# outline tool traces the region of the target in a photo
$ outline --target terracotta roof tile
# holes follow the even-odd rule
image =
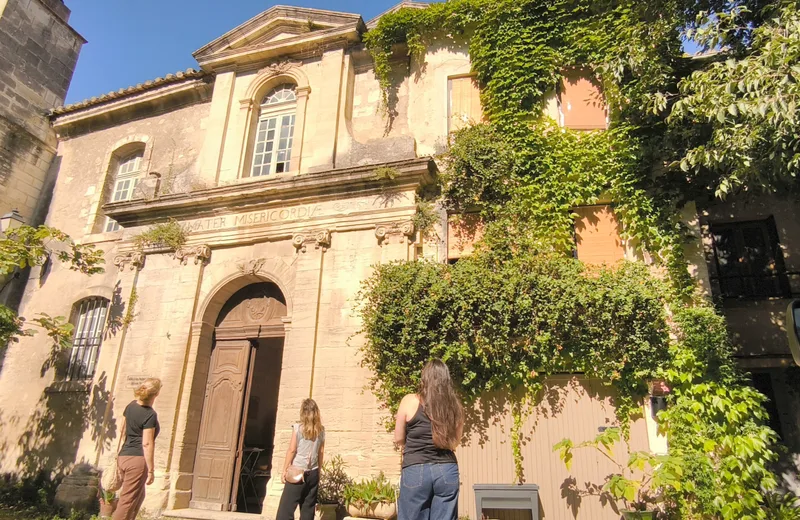
[[[173,74],[168,74],[163,77],[159,77],[136,85],[110,92],[101,96],[97,96],[78,102],[54,108],[50,113],[51,117],[72,112],[115,100],[132,95],[137,94],[173,83],[205,77],[208,73],[190,68]]]

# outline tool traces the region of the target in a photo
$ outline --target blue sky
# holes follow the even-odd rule
[[[69,23],[89,41],[82,49],[66,102],[71,103],[102,94],[197,65],[191,54],[202,46],[277,3],[261,0],[65,0],[72,13]],[[395,5],[400,0],[285,0],[281,4],[357,13],[367,20]]]

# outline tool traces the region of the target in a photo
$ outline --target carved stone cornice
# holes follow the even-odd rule
[[[353,197],[357,194],[377,193],[382,187],[383,182],[375,176],[376,164],[328,170],[309,174],[269,178],[257,181],[243,182],[199,190],[188,193],[163,194],[151,200],[137,200],[108,203],[102,207],[105,214],[118,222],[124,227],[134,227],[158,223],[170,217],[178,220],[211,217],[239,207],[264,207],[265,201],[280,200],[285,205],[301,203],[308,200],[340,200]],[[388,163],[398,171],[393,180],[393,187],[399,190],[420,188],[433,182],[436,167],[430,156]]]
[[[113,263],[121,272],[127,267],[131,270],[139,269],[139,270],[143,268],[145,260],[145,254],[139,250],[115,256]]]
[[[406,243],[411,243],[415,240],[416,230],[415,225],[413,221],[409,220],[404,222],[397,222],[377,225],[375,229],[375,235],[378,241],[378,245],[382,246],[391,236],[405,237]]]
[[[301,252],[305,253],[307,250],[307,245],[311,243],[315,243],[315,249],[327,250],[331,244],[331,232],[327,229],[323,229],[321,230],[311,231],[295,234],[292,239],[292,243],[298,253]]]
[[[175,258],[179,260],[182,265],[186,265],[188,258],[193,257],[195,265],[202,263],[207,263],[210,259],[211,253],[211,249],[207,244],[195,245],[197,246],[183,247],[179,248],[174,254]]]

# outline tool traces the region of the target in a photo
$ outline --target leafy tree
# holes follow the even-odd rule
[[[57,229],[46,226],[35,227],[24,225],[7,231],[0,239],[0,277],[8,277],[17,269],[23,269],[34,266],[41,266],[53,256],[72,270],[89,275],[103,272],[103,251],[97,249],[92,245],[77,244],[65,233]],[[73,326],[63,317],[53,317],[41,312],[32,322],[41,327],[52,340],[54,349],[63,349],[69,347]],[[25,328],[25,318],[19,316],[10,308],[0,304],[0,348],[5,348],[8,343],[15,341],[21,336],[28,336],[34,334],[36,330]]]
[[[685,133],[687,148],[677,165],[697,183],[712,188],[720,198],[738,191],[774,191],[797,188],[800,171],[800,41],[800,10],[796,1],[785,1],[766,8],[769,16],[765,24],[751,29],[747,46],[733,45],[731,34],[744,31],[742,18],[750,11],[745,7],[738,8],[732,15],[720,18],[691,33],[705,47],[729,45],[705,66],[680,81],[678,99],[672,107],[670,121],[673,131]]]

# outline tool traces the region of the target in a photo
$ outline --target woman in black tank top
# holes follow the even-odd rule
[[[417,394],[409,394],[402,399],[396,418],[395,442],[403,447],[403,457],[400,495],[398,501],[398,520],[456,520],[457,516],[459,488],[459,475],[456,457],[454,451],[463,433],[463,411],[460,401],[455,393],[447,366],[439,360],[432,360],[423,368],[420,389]]]

